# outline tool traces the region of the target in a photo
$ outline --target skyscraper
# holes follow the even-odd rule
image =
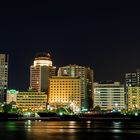
[[[65,76],[80,77],[81,79],[81,111],[85,111],[93,108],[93,70],[91,68],[87,67],[85,67],[77,65],[67,65],[69,66],[59,67],[58,74],[58,76]]]
[[[8,85],[8,62],[9,56],[6,54],[0,54],[0,103],[2,103],[6,100],[5,99],[6,96],[5,96]]]
[[[40,54],[36,55],[33,65],[31,65],[30,70],[30,88],[35,91],[37,91],[48,92],[49,80],[49,79],[51,76],[55,76],[55,67],[53,67],[50,55],[49,53],[38,53]]]

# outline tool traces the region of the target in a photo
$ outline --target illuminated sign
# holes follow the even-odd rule
[[[18,92],[14,89],[10,89],[12,90],[8,90],[8,93],[12,94],[16,94]]]

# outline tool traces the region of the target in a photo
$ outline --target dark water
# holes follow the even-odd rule
[[[105,122],[100,122],[94,121],[96,122],[86,121],[84,122],[68,121],[21,121],[11,121],[7,122],[0,122],[0,139],[3,140],[90,140],[140,140],[140,122],[109,122],[111,121]]]

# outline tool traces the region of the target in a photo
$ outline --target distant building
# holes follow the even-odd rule
[[[0,103],[1,103],[5,102],[6,98],[6,91],[8,87],[8,70],[9,56],[6,54],[0,54]]]
[[[137,75],[137,73],[126,73],[125,76],[125,81],[126,87],[131,87],[138,86]]]
[[[21,110],[24,111],[37,111],[35,112],[40,111],[44,111],[46,110],[47,96],[45,93],[46,92],[19,92],[17,95],[16,107]]]
[[[136,109],[140,109],[140,87],[128,87],[128,110],[129,110],[132,109],[130,110]]]
[[[69,65],[67,66],[59,67],[58,74],[58,76],[67,76],[76,77],[80,77],[81,81],[81,89],[82,87],[81,96],[81,105],[82,111],[86,111],[92,109],[93,107],[93,70],[91,68],[87,67],[85,67],[77,65]]]
[[[125,91],[124,93],[124,88],[119,82],[116,82],[112,83],[94,83],[94,107],[99,106],[102,108],[100,109],[106,110],[110,110],[115,109],[120,110],[125,108],[124,95]]]
[[[14,89],[9,89],[11,90],[7,90],[6,99],[6,103],[9,104],[16,105],[17,97],[17,95],[19,91],[18,91]]]
[[[140,70],[138,67],[138,70],[137,68],[135,72],[126,73],[125,76],[125,102],[127,110],[128,108],[128,87],[140,87]]]
[[[49,80],[49,79],[51,76],[55,76],[55,68],[56,67],[52,66],[52,62],[49,54],[45,53],[40,53],[42,54],[39,54],[36,56],[33,64],[30,68],[30,88],[35,91],[37,91],[48,92]]]
[[[79,77],[75,77],[63,76],[59,77],[55,76],[55,77],[50,78],[50,85],[49,98],[48,96],[49,100],[49,105],[54,108],[55,108],[55,109],[59,107],[70,108],[75,112],[79,112],[81,109],[81,79]]]

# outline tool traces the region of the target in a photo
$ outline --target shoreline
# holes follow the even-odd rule
[[[75,118],[68,118],[52,117],[37,117],[39,118],[31,117],[20,117],[18,118],[0,118],[0,122],[3,121],[24,121],[28,120],[35,121],[131,121],[129,122],[134,121],[140,121],[140,119],[138,118],[122,117],[91,117],[93,118],[89,117]]]

